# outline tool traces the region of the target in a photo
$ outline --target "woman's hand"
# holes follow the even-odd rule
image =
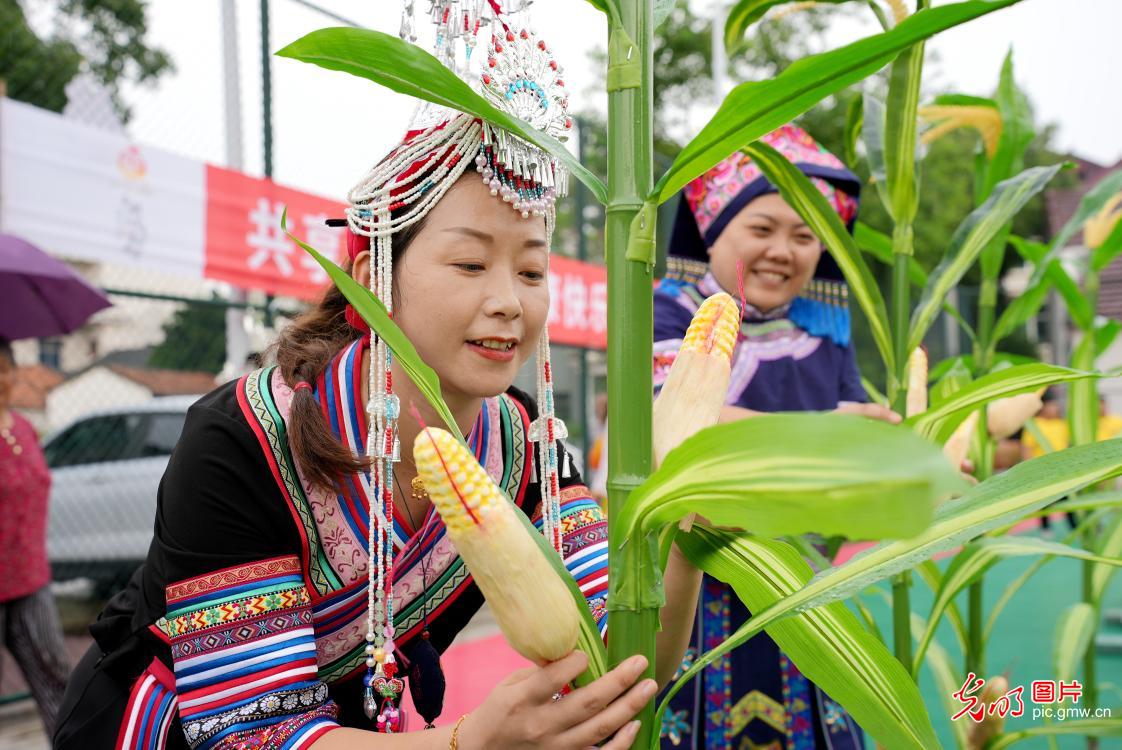
[[[840,414],[851,414],[879,420],[894,424],[899,424],[903,420],[899,415],[886,407],[876,403],[842,402],[833,412]]]
[[[646,679],[637,682],[647,666],[647,660],[641,656],[632,657],[596,681],[554,700],[555,696],[587,667],[587,655],[574,651],[562,659],[543,667],[533,667],[513,673],[494,688],[481,707],[466,717],[458,733],[458,746],[463,750],[516,750],[522,748],[557,750],[582,750],[612,737],[602,748],[616,750],[629,747],[639,729],[639,723],[632,720],[653,697],[657,689],[654,680]]]

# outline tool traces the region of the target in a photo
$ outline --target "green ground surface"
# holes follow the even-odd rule
[[[1053,559],[1040,570],[1001,613],[988,646],[986,665],[989,674],[1007,673],[1011,687],[1024,685],[1026,711],[1024,717],[1008,719],[1007,730],[1026,729],[1043,724],[1041,719],[1033,719],[1030,687],[1032,680],[1053,679],[1052,653],[1057,621],[1066,608],[1079,600],[1081,589],[1081,563],[1070,559]],[[1097,666],[1101,696],[1100,705],[1113,709],[1113,719],[1122,718],[1122,654],[1098,651]],[[936,731],[944,748],[955,748],[946,696],[937,689],[929,669],[925,667],[921,676],[920,686]],[[1032,564],[1034,558],[1014,558],[1001,561],[987,573],[984,592],[987,608],[993,605],[1007,586]],[[891,639],[891,610],[884,596],[867,594],[861,597],[872,612],[884,636]],[[936,637],[948,654],[958,674],[963,664],[962,652],[949,625],[944,620]],[[912,610],[925,617],[929,612],[933,596],[922,581],[915,579],[912,591]],[[1122,572],[1113,577],[1103,609],[1122,609]],[[1065,750],[1087,747],[1084,736],[1057,738],[1057,746]],[[1050,746],[1046,740],[1034,738],[1012,745],[1018,750],[1046,749]],[[1122,749],[1122,737],[1100,739],[1102,750]],[[1099,632],[1122,635],[1122,626],[1105,624]],[[965,618],[967,597],[964,592],[957,600]],[[940,568],[945,568],[949,558],[939,562]],[[1067,532],[1065,523],[1059,533]]]

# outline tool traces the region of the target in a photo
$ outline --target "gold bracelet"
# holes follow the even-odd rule
[[[463,714],[457,721],[452,731],[449,746],[449,750],[457,750],[458,746],[458,733],[463,722],[467,718],[468,714]]]

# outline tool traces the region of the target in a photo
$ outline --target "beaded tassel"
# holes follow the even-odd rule
[[[370,399],[367,406],[369,429],[367,451],[372,460],[371,480],[368,486],[370,506],[370,535],[368,542],[371,552],[368,586],[367,672],[364,681],[364,711],[369,719],[376,719],[376,727],[379,732],[394,733],[404,730],[404,717],[397,704],[404,687],[403,683],[396,675],[397,668],[394,639],[392,586],[394,549],[393,538],[393,464],[400,459],[400,445],[397,433],[397,423],[400,412],[399,400],[393,391],[391,355],[384,341],[371,332],[371,362],[369,372]],[[372,244],[370,289],[383,303],[392,316],[392,279],[391,242],[385,238],[378,238]],[[388,212],[381,208],[377,216],[388,220]]]

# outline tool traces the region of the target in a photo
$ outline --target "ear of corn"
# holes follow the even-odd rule
[[[972,438],[977,428],[980,412],[974,411],[959,426],[945,443],[943,447],[943,451],[955,469],[959,470],[968,455]]]
[[[522,655],[538,664],[556,661],[572,651],[577,643],[580,615],[575,601],[530,535],[530,531],[514,514],[519,512],[504,496],[470,452],[448,432],[437,428],[426,428],[416,438],[413,449],[418,473],[447,528],[449,536],[487,601],[506,639]]]
[[[985,747],[989,740],[1003,732],[1006,719],[999,713],[987,713],[980,722],[969,722],[970,726],[968,733],[968,747],[972,750],[980,750]],[[980,695],[981,705],[989,706],[1006,695],[1009,689],[1009,682],[1004,676],[998,675],[987,680]]]
[[[1027,421],[1039,412],[1043,405],[1042,398],[1045,389],[1041,389],[1035,392],[1022,393],[995,401],[987,405],[987,428],[990,435],[996,440],[1002,440],[1008,438],[1022,428]]]
[[[927,386],[928,374],[928,360],[926,351],[922,347],[918,347],[910,354],[908,366],[908,383],[906,395],[906,418],[926,411],[928,407],[928,390]]]
[[[714,295],[705,300],[694,315],[676,359],[653,407],[652,438],[655,466],[659,466],[668,453],[685,440],[702,429],[717,423],[727,395],[732,352],[737,340],[739,325],[739,308],[731,296],[723,292]],[[690,530],[694,517],[692,513],[681,522],[681,529]]]

